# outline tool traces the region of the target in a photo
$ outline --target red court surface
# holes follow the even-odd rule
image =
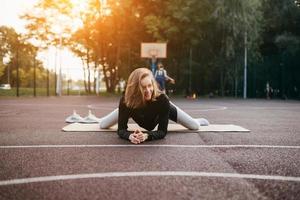
[[[210,132],[170,133],[162,140],[147,142],[140,145],[134,145],[119,138],[115,132],[62,132],[61,128],[66,125],[64,121],[75,109],[81,116],[85,116],[90,108],[96,116],[100,117],[112,111],[118,104],[118,98],[90,97],[50,97],[22,98],[0,98],[0,199],[136,199],[274,199],[300,199],[300,101],[271,100],[209,99],[188,100],[184,99],[171,99],[174,103],[194,117],[204,117],[214,124],[236,124],[252,131],[250,132]]]

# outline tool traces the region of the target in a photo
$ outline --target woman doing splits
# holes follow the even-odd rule
[[[138,144],[147,141],[165,138],[167,133],[168,121],[169,119],[180,124],[189,129],[194,130],[198,130],[200,125],[201,126],[209,125],[209,122],[203,118],[195,119],[173,104],[164,93],[159,90],[156,82],[151,71],[146,68],[137,68],[130,74],[124,96],[120,99],[119,108],[115,110],[106,116],[100,119],[100,128],[109,128],[118,122],[118,128],[117,132],[120,137],[129,141],[135,144]],[[142,132],[139,128],[132,132],[128,131],[128,121],[130,117],[141,127],[142,127],[148,131]],[[152,130],[158,125],[158,129],[155,131]]]

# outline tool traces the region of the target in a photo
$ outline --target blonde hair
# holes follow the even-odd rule
[[[151,81],[153,85],[153,93],[151,99],[151,101],[155,101],[157,97],[162,93],[159,89],[152,73],[149,69],[145,68],[137,68],[129,76],[126,88],[124,102],[128,108],[137,108],[141,107],[145,105],[146,101],[144,98],[143,91],[141,84],[141,80],[145,78],[146,77],[150,77]]]

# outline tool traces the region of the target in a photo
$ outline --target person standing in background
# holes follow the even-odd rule
[[[158,84],[160,89],[163,93],[166,93],[166,81],[170,81],[170,83],[175,84],[175,80],[167,75],[167,71],[164,68],[163,64],[160,61],[157,66],[158,68],[155,73],[154,77]]]

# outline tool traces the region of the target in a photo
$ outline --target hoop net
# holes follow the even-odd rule
[[[149,49],[148,53],[152,58],[156,58],[156,57],[158,53],[158,49]]]

